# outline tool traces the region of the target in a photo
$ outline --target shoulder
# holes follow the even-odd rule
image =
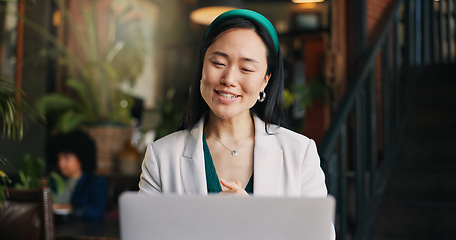
[[[154,142],[150,145],[148,147],[148,151],[149,151],[155,155],[160,155],[164,154],[168,156],[180,153],[185,147],[188,140],[190,134],[190,130],[182,130],[170,134],[159,139]]]
[[[274,149],[282,151],[283,159],[290,164],[293,163],[292,165],[297,164],[301,165],[305,164],[309,161],[319,160],[318,153],[315,142],[311,139],[301,134],[285,128],[274,125],[270,125],[268,129],[268,134],[264,129],[263,132],[265,133],[259,136],[258,142],[261,142],[261,146],[265,149],[273,150]]]
[[[307,137],[301,134],[288,129],[283,127],[278,126],[274,124],[265,125],[267,124],[255,115],[255,128],[258,132],[256,135],[256,140],[259,144],[270,147],[274,148],[275,146],[280,148],[285,151],[297,151],[301,152],[307,149],[311,143],[314,143],[314,141]]]
[[[95,185],[100,186],[107,185],[107,180],[103,177],[93,174],[88,173],[84,173],[82,177],[80,178],[79,182],[81,182],[85,183],[89,185]]]
[[[275,137],[283,150],[286,152],[293,152],[300,156],[307,155],[309,150],[316,151],[316,145],[314,141],[306,136],[288,129],[282,127],[274,126],[275,128],[271,135]]]
[[[106,192],[108,184],[106,179],[100,176],[94,174],[88,173],[83,173],[83,174],[79,180],[75,189],[75,193],[82,195],[86,195],[86,194],[90,195],[96,193],[104,194]]]
[[[281,145],[285,147],[287,146],[292,147],[294,148],[299,146],[300,150],[301,149],[313,142],[313,140],[304,135],[301,134],[286,128],[272,124],[267,127],[268,131],[264,130],[263,129],[265,138],[274,139]]]
[[[276,139],[280,141],[289,142],[295,142],[300,144],[305,143],[309,144],[308,143],[312,140],[307,137],[299,133],[293,131],[289,129],[273,124],[267,124],[257,116],[255,115],[254,114],[255,129],[260,133],[256,136],[260,136],[261,138]]]
[[[201,152],[202,150],[202,140],[204,125],[203,118],[191,129],[177,131],[157,140],[147,148],[156,154],[167,156],[174,156],[177,154],[182,154],[185,152],[188,154],[193,154],[201,145]]]
[[[173,145],[178,143],[185,142],[185,141],[188,137],[189,133],[189,130],[180,130],[182,131],[178,131],[165,136],[157,140],[153,143],[152,144],[153,147],[165,147],[171,144]]]
[[[271,125],[270,127],[271,131],[272,129],[271,134],[276,136],[278,138],[284,139],[284,140],[296,142],[301,143],[306,143],[308,144],[312,140],[306,136],[283,127],[280,127],[276,125]]]
[[[202,132],[196,131],[195,132],[195,128],[190,130],[183,130],[175,132],[157,140],[153,143],[148,146],[146,153],[146,160],[155,159],[155,161],[160,161],[160,159],[166,159],[167,162],[171,159],[176,162],[182,156],[193,156],[193,153],[196,152],[201,144],[201,152],[202,150]]]

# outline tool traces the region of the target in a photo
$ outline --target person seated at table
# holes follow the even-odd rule
[[[54,211],[71,211],[73,215],[78,218],[85,219],[102,220],[107,201],[107,183],[105,179],[94,174],[96,167],[96,149],[94,140],[86,133],[82,131],[74,131],[69,133],[57,135],[50,140],[48,147],[48,156],[51,162],[52,166],[57,167],[59,172],[66,179],[66,186],[63,191],[57,192],[53,200],[53,207]]]

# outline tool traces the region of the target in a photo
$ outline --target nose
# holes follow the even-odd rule
[[[236,69],[233,67],[228,67],[230,68],[226,68],[224,72],[220,81],[221,84],[226,86],[235,87],[236,85],[238,76],[237,73]]]

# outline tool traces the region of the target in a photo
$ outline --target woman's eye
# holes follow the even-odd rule
[[[245,68],[243,68],[240,70],[247,72],[255,72],[253,70]]]
[[[224,64],[219,62],[212,62],[214,65],[219,66],[224,66]]]

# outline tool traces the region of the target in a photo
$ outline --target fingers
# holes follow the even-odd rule
[[[231,196],[249,196],[247,192],[245,190],[241,189],[228,189],[230,190],[223,191],[218,194],[224,195]]]
[[[248,194],[242,187],[241,183],[238,181],[227,181],[223,179],[219,179],[223,186],[224,186],[229,189],[221,192],[219,193],[222,194],[226,194],[242,196],[248,196]]]
[[[221,178],[220,179],[220,183],[221,181],[222,185],[230,189],[242,189],[242,186],[240,182],[238,181],[228,181]]]

